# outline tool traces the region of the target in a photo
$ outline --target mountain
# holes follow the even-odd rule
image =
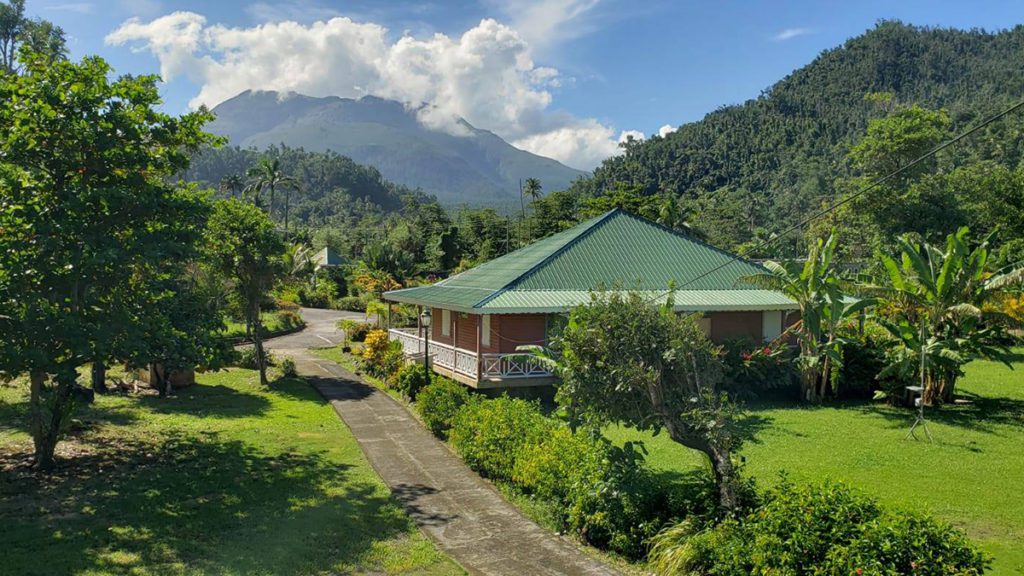
[[[494,204],[518,201],[519,179],[538,178],[546,191],[566,189],[573,180],[586,174],[550,159],[517,149],[489,131],[477,129],[461,118],[458,122],[466,135],[455,135],[426,127],[417,120],[416,112],[397,102],[369,96],[357,100],[335,97],[318,98],[294,94],[283,95],[272,91],[246,91],[214,107],[217,119],[206,127],[209,131],[227,137],[231,145],[260,148],[280,144],[312,151],[334,151],[359,163],[376,167],[387,180],[431,193],[446,203]]]
[[[730,239],[731,246],[751,239],[757,227],[769,235],[799,221],[841,190],[837,184],[857,174],[846,154],[864,134],[870,121],[912,104],[947,110],[954,134],[1019,101],[1024,93],[1024,26],[997,32],[919,27],[890,20],[826,52],[745,103],[720,108],[699,121],[683,125],[674,133],[632,144],[623,155],[605,160],[590,177],[575,183],[570,192],[583,197],[598,196],[623,185],[649,195],[667,191],[693,201],[698,217],[732,203],[741,216],[718,222],[739,221],[744,237]],[[985,160],[1014,168],[1024,155],[1024,114],[1017,113],[1002,120],[939,156],[939,171]],[[722,226],[707,226],[711,233]]]

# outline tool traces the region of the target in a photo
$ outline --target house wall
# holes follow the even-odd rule
[[[747,338],[755,342],[761,342],[763,338],[763,324],[762,311],[743,311],[741,312],[714,312],[707,314],[707,318],[710,322],[710,331],[709,336],[712,341],[720,343],[726,341],[739,338]]]
[[[545,314],[490,315],[490,345],[484,345],[479,330],[482,324],[482,315],[466,314],[450,311],[450,333],[447,337],[443,333],[444,314],[441,308],[432,308],[431,340],[471,351],[478,351],[478,337],[480,341],[479,349],[480,353],[502,353],[515,352],[517,346],[527,343],[534,344],[543,344],[545,340]]]

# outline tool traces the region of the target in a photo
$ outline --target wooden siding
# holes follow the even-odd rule
[[[762,311],[743,311],[741,312],[714,312],[707,315],[710,321],[710,337],[712,341],[720,343],[731,339],[742,338],[748,338],[756,343],[762,342]]]

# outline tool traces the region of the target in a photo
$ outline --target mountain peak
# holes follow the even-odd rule
[[[432,127],[420,121],[420,115],[429,104],[414,106],[372,95],[363,96],[357,100],[333,96],[315,97],[289,92],[247,90],[217,105],[213,111],[217,118],[209,127],[210,131],[228,138],[233,146],[261,148],[280,143],[313,151],[333,151],[376,168],[389,180],[432,193],[446,203],[500,203],[518,199],[520,179],[539,178],[546,192],[563,189],[585,173],[548,158],[515,148],[491,132],[474,127],[463,118],[455,117],[452,130]]]

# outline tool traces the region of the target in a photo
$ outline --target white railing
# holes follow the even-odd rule
[[[429,351],[431,358],[431,362],[439,366],[465,375],[474,378],[478,377],[478,355],[474,352],[431,340],[429,344]],[[422,355],[424,351],[424,341],[416,333],[395,329],[390,329],[389,334],[391,339],[399,341],[402,345],[403,351],[407,356],[413,356]]]
[[[479,355],[474,352],[431,340],[429,347],[431,362],[440,367],[474,378],[485,378],[492,379],[549,377],[553,375],[537,361],[527,354],[519,353],[492,353]],[[389,334],[391,339],[401,343],[404,353],[408,356],[422,355],[424,351],[424,340],[413,332],[391,328]]]
[[[549,377],[553,374],[545,368],[541,363],[527,354],[520,353],[510,354],[495,353],[497,354],[483,354],[481,376],[485,378],[522,378]]]

